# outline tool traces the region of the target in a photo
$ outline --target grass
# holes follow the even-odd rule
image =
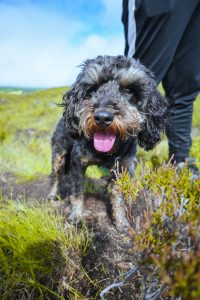
[[[24,203],[11,201],[3,202],[1,199],[0,206],[0,290],[1,299],[48,299],[45,297],[54,295],[58,299],[65,299],[63,296],[66,292],[74,294],[78,292],[70,285],[71,277],[75,275],[79,266],[77,258],[84,256],[91,242],[87,229],[84,227],[81,229],[73,228],[69,225],[66,226],[64,219],[58,212],[56,212],[46,204],[40,205],[35,204],[31,207]],[[65,278],[67,289],[62,286],[63,277]],[[29,294],[30,298],[27,298]]]
[[[192,125],[194,129],[196,127],[200,128],[200,94],[198,97],[197,95],[196,101],[194,103],[194,108],[193,117],[193,121]]]
[[[0,93],[0,173],[10,172],[17,176],[20,181],[33,180],[41,176],[47,176],[50,172],[50,162],[51,158],[50,149],[50,139],[55,125],[62,113],[62,111],[57,104],[61,102],[63,93],[66,91],[66,88],[56,88],[52,89],[38,91],[27,94],[17,95],[6,93]]]
[[[34,180],[39,177],[46,176],[50,173],[50,159],[51,155],[50,150],[50,141],[49,137],[44,140],[39,140],[29,139],[25,142],[13,141],[12,137],[7,139],[7,142],[0,146],[1,152],[0,160],[1,172],[10,172],[17,176],[17,179],[21,181],[27,181]]]

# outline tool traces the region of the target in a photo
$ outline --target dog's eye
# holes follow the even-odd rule
[[[126,91],[126,93],[129,98],[129,102],[133,104],[139,103],[138,102],[139,98],[135,90],[131,89],[132,88],[127,88]]]
[[[130,85],[131,86],[126,86],[126,90],[128,94],[129,93],[136,97],[137,93],[136,92],[136,88],[135,87]]]
[[[84,98],[87,99],[91,98],[92,94],[94,91],[95,90],[91,88],[87,90],[84,95]]]
[[[130,90],[132,89],[127,87],[126,89],[126,93],[130,94],[134,94],[133,90]]]
[[[86,99],[91,98],[92,94],[95,93],[98,87],[98,86],[94,84],[95,85],[85,85],[84,88],[84,96],[82,96]]]
[[[134,90],[133,88],[132,90],[132,87],[127,86],[125,87],[121,87],[120,90],[123,94],[130,94],[134,96],[136,94]]]
[[[119,103],[116,101],[113,101],[107,105],[109,106],[113,109],[115,110],[119,110]]]

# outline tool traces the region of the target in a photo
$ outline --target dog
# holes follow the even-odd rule
[[[161,139],[162,133],[164,130],[167,113],[168,101],[156,90],[156,83],[152,74],[147,68],[138,61],[132,58],[127,58],[123,56],[99,56],[96,58],[87,60],[82,64],[82,69],[75,82],[68,91],[64,94],[62,106],[64,107],[64,113],[57,126],[52,138],[52,176],[53,180],[51,190],[48,197],[49,199],[56,198],[60,193],[62,178],[65,173],[69,173],[71,193],[70,197],[72,208],[69,217],[69,222],[76,222],[82,219],[83,209],[83,198],[84,176],[87,166],[97,164],[113,170],[117,162],[120,168],[126,169],[132,177],[136,164],[135,156],[137,143],[146,150],[152,149]],[[127,231],[130,225],[126,217],[125,206],[123,198],[119,193],[113,179],[111,180],[108,189],[112,204],[113,218],[117,230],[121,232]]]

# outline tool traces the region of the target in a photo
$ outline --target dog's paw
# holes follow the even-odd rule
[[[54,194],[50,193],[49,193],[46,199],[49,201],[57,200],[56,199],[56,198]]]
[[[76,206],[77,207],[73,207],[71,212],[68,218],[69,223],[73,224],[77,224],[82,222],[83,218],[83,211],[82,207]]]
[[[47,197],[48,202],[49,201],[54,200],[59,200],[60,196],[59,198],[58,187],[57,183],[54,183],[53,186],[52,186],[50,191]]]
[[[46,199],[49,201],[52,201],[59,200],[59,198],[58,194],[50,192],[47,197]]]
[[[115,224],[116,229],[119,233],[126,234],[128,233],[130,226],[130,225],[127,219],[124,218],[124,219],[117,222]]]

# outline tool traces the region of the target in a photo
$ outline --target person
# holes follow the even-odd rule
[[[178,167],[182,168],[186,163],[192,170],[194,174],[200,175],[193,159],[189,157],[191,145],[191,131],[192,123],[193,103],[200,90],[200,0],[167,0],[163,1],[159,0],[123,0],[122,17],[122,21],[124,26],[125,42],[125,55],[139,60],[154,73],[157,84],[161,81],[167,98],[171,99],[170,114],[166,131],[169,147],[169,156]]]

